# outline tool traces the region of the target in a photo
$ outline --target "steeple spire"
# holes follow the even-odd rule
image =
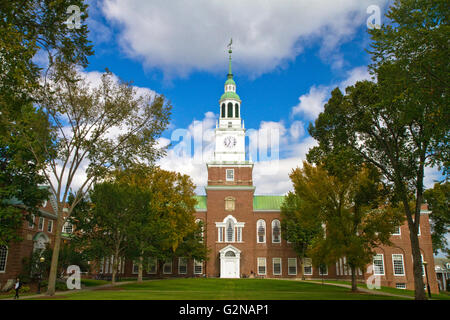
[[[232,39],[231,37],[230,42],[228,45],[229,61],[229,69],[227,78],[230,79],[234,78],[233,77],[232,70],[232,60],[231,56],[232,52]]]

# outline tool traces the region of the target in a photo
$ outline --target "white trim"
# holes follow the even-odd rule
[[[272,257],[272,267],[273,275],[282,275],[282,259],[278,257],[274,257],[273,259]],[[280,269],[279,273],[275,273],[275,261],[279,261]]]
[[[234,169],[226,169],[226,174],[225,172],[226,180],[227,181],[234,181],[235,179],[235,174]],[[229,173],[231,173],[230,176],[233,176],[229,178]]]
[[[312,259],[310,258],[304,258],[303,267],[303,274],[306,275],[311,275],[313,274],[313,270]],[[310,267],[311,269],[311,271],[307,273],[306,273],[305,269],[306,267]]]
[[[297,275],[297,258],[288,258],[288,275]],[[291,273],[290,270],[290,261],[294,261],[295,263],[294,262],[295,269],[295,273]]]
[[[397,236],[401,235],[401,226],[397,226],[396,228],[398,228],[398,232],[397,234],[394,230],[394,233],[391,234]]]
[[[381,254],[375,254],[373,258],[373,274],[376,275],[385,275],[385,267],[384,258],[384,254],[380,253]],[[377,272],[377,268],[375,264],[375,259],[377,256],[381,256],[382,265],[383,271],[382,273]]]
[[[322,274],[321,271],[320,265],[318,269],[319,271],[319,275],[324,276],[328,275],[328,265],[325,265],[326,271],[327,272]]]
[[[48,220],[47,227],[47,231],[48,233],[52,233],[53,231],[53,220],[49,219]],[[48,227],[52,226],[51,227],[51,228]]]
[[[265,220],[261,219],[258,219],[256,225],[256,229],[257,243],[266,243],[266,237],[267,229]],[[262,222],[263,222],[264,232],[263,241],[259,241],[259,223]]]
[[[267,273],[267,262],[265,257],[257,257],[257,274],[260,275],[266,275]],[[260,272],[260,267],[262,267],[264,266],[264,273]],[[260,262],[260,261],[264,261],[264,265],[261,265]]]
[[[157,258],[153,257],[149,257],[147,263],[148,263],[147,274],[157,274],[158,266],[158,262]],[[150,272],[150,260],[154,260],[155,266],[155,270],[154,272]]]
[[[272,243],[282,244],[281,243],[281,223],[279,219],[273,219],[271,223],[271,229]],[[279,225],[279,241],[274,241],[274,223],[277,221]]]
[[[405,272],[404,259],[403,254],[392,254],[392,259],[393,275],[396,276],[405,276]],[[401,257],[402,267],[403,274],[396,274],[394,260],[394,256],[399,257]]]
[[[163,274],[172,274],[173,265],[173,261],[169,259],[170,260],[166,260],[163,265]],[[169,265],[170,265],[170,272],[166,272],[165,269],[166,264]]]
[[[203,261],[198,261],[195,259],[194,258],[193,265],[193,273],[196,274],[203,274]],[[201,271],[200,272],[196,272],[196,267],[200,267],[199,266],[201,267]]]
[[[178,274],[187,274],[188,268],[188,259],[184,257],[179,257],[178,260]],[[180,268],[181,266],[181,261],[184,260],[185,262],[185,266],[186,270],[185,272],[181,272]]]
[[[44,217],[39,217],[38,224],[38,231],[44,231],[45,219]],[[42,220],[42,225],[41,223]]]

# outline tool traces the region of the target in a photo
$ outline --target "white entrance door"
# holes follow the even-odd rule
[[[225,278],[239,278],[238,270],[238,266],[239,260],[235,258],[224,258],[222,265],[223,266],[223,270],[222,277]]]
[[[229,246],[232,248],[225,248],[225,250],[221,252],[221,278],[240,278],[240,251],[238,251],[233,247]]]

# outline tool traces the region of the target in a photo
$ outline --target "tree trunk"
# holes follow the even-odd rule
[[[51,264],[49,275],[48,284],[47,295],[52,296],[55,294],[56,281],[58,272],[58,266],[59,254],[61,242],[61,238],[63,223],[64,221],[62,209],[58,207],[58,210],[56,228],[55,241],[53,249]]]
[[[405,198],[403,201],[405,208],[410,235],[410,240],[412,252],[413,260],[413,269],[415,289],[415,300],[426,300],[427,298],[425,292],[423,279],[422,272],[422,260],[420,251],[419,240],[417,235],[418,231],[418,227],[420,220],[412,221],[412,214],[408,202]],[[418,218],[420,219],[420,214]]]
[[[115,253],[113,256],[113,262],[112,279],[112,284],[115,284],[116,282],[116,277],[118,266],[119,248],[120,243],[119,241],[119,245],[116,246]]]
[[[353,292],[357,292],[357,287],[356,274],[356,270],[355,266],[351,265],[350,267],[351,271],[351,283],[352,281],[351,290]]]
[[[143,256],[141,256],[140,258],[139,256],[138,269],[138,283],[142,283],[143,281]]]

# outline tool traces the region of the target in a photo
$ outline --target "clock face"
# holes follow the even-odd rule
[[[228,148],[233,148],[236,144],[237,142],[235,137],[231,136],[226,136],[228,137],[225,137],[224,141],[224,145]]]

